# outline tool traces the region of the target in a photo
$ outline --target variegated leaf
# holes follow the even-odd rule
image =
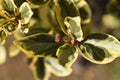
[[[3,4],[4,9],[11,12],[12,11],[13,13],[16,7],[17,9],[17,7],[14,2],[14,0],[3,0],[2,4]]]
[[[66,67],[72,67],[70,66],[74,63],[78,56],[78,49],[77,49],[72,45],[67,43],[63,45],[64,46],[59,47],[56,54],[59,60],[60,64]]]
[[[50,76],[50,73],[48,73],[44,64],[44,59],[42,58],[37,57],[33,57],[33,58],[30,63],[30,68],[33,72],[34,79],[37,80],[48,80]]]
[[[30,20],[31,16],[32,18],[33,13],[28,3],[26,2],[25,2],[20,6],[19,11],[20,11],[22,20],[21,21],[22,24],[27,24]]]
[[[15,44],[24,52],[29,56],[31,56],[38,55],[42,57],[48,55],[55,54],[57,49],[59,49],[57,48],[63,44],[64,43],[56,43],[55,41],[55,37],[51,35],[47,34],[45,34],[39,33],[41,34],[36,34],[23,38],[19,40],[15,41]]]
[[[56,15],[56,17],[60,26],[64,33],[68,35],[66,27],[64,23],[64,19],[67,17],[78,17],[78,15],[80,20],[80,18],[79,11],[74,2],[72,1],[74,0],[56,0],[55,6],[56,10],[55,9]]]
[[[79,16],[75,17],[66,17],[64,21],[64,23],[66,27],[67,32],[71,38],[76,40],[81,41],[83,38],[83,34],[80,23],[81,22]]]
[[[82,44],[80,46],[80,52],[83,56],[85,58],[90,61],[94,63],[100,64],[104,64],[112,62],[115,58],[120,57],[120,43],[117,39],[110,35],[98,33],[96,33],[94,34],[88,35],[82,42]]]
[[[84,24],[89,23],[91,19],[92,15],[92,13],[90,7],[86,1],[84,0],[79,0],[78,4],[77,2],[76,4],[79,10],[81,19],[81,23]]]
[[[68,76],[72,71],[71,68],[66,68],[63,66],[59,64],[59,60],[57,58],[49,56],[48,56],[46,57],[45,57],[44,61],[46,66],[50,72],[54,74],[55,75],[62,77]]]

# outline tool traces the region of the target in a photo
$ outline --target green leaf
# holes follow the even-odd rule
[[[40,33],[48,33],[50,31],[50,27],[46,26],[44,23],[40,23],[42,22],[38,20],[35,24],[30,27],[28,25],[29,29],[28,33],[24,34],[28,36],[29,35]]]
[[[71,66],[77,58],[78,56],[78,49],[76,49],[73,45],[69,44],[65,43],[67,44],[65,44],[62,46],[58,48],[57,53],[56,53],[59,60],[60,64],[66,67],[71,67]]]
[[[7,36],[7,34],[4,30],[0,30],[0,45],[4,44]]]
[[[12,44],[9,49],[9,56],[12,57],[13,57],[19,54],[20,53],[20,49],[14,44]]]
[[[80,2],[82,0],[73,0],[76,4]]]
[[[11,12],[12,10],[12,12],[16,9],[14,8],[18,8],[17,7],[14,2],[14,0],[3,0],[2,4],[3,4],[4,9]]]
[[[31,70],[33,71],[33,75],[35,79],[36,80],[48,80],[50,74],[48,75],[46,68],[44,64],[44,59],[42,58],[34,57],[30,65]]]
[[[64,21],[65,17],[75,17],[81,16],[79,14],[79,10],[78,9],[73,1],[74,0],[56,0],[55,7],[56,11],[55,9],[56,15],[56,17],[60,26],[64,33],[68,35],[66,27],[64,24]],[[79,18],[80,18],[81,17],[79,17]]]
[[[41,5],[46,4],[51,0],[29,0],[30,2],[36,5]]]
[[[21,21],[22,24],[27,24],[32,16],[33,14],[33,13],[28,3],[26,2],[25,2],[20,6],[19,11],[20,11],[22,20]]]
[[[56,53],[57,48],[63,44],[64,43],[56,43],[55,41],[55,37],[51,35],[47,34],[43,34],[39,33],[41,34],[37,34],[27,37],[26,37],[22,39],[15,41],[15,44],[24,52],[28,55],[35,56],[33,55],[38,55],[43,57],[44,56]]]
[[[6,50],[4,46],[0,45],[0,64],[1,64],[5,63],[6,59]]]
[[[77,17],[66,17],[64,23],[67,28],[67,30],[66,28],[67,32],[71,37],[72,38],[76,40],[81,41],[83,38],[83,34],[80,23],[80,19],[79,16]]]
[[[0,19],[10,19],[11,18],[10,14],[6,11],[4,10],[0,10]],[[4,22],[4,21],[3,20],[3,22]]]
[[[49,56],[45,57],[44,61],[46,66],[50,72],[54,74],[55,75],[62,77],[68,76],[72,71],[72,69],[70,68],[66,68],[63,66],[59,64],[59,60],[57,58]]]
[[[93,34],[89,35],[81,42],[80,48],[80,52],[84,58],[85,58],[90,61],[94,63],[100,64],[104,64],[112,62],[114,59],[120,56],[120,43],[117,39],[110,35],[98,33]]]
[[[57,21],[54,9],[54,7],[52,5],[53,8],[52,9],[50,8],[48,13],[47,16],[49,22],[52,27],[53,25],[54,31],[55,32],[60,33],[60,34],[64,32],[61,30],[59,25]],[[53,4],[52,1],[51,4]]]
[[[24,35],[30,36],[28,35],[31,35],[41,33],[47,33],[51,30],[50,29],[46,29],[42,28],[38,27],[40,28],[32,27],[30,27],[29,30],[29,32]]]
[[[33,57],[30,58],[29,57],[27,61],[29,66],[30,64],[32,68],[32,66],[35,67],[31,64],[33,64]]]
[[[35,64],[36,68],[36,73],[38,78],[43,79],[45,74],[45,67],[43,61],[42,57],[41,59],[40,57]]]
[[[91,19],[92,15],[90,7],[86,1],[85,0],[81,0],[77,3],[76,4],[79,10],[81,19],[81,23],[84,24],[89,23]]]
[[[14,0],[15,3],[17,7],[21,7],[19,6],[24,2],[28,0]]]

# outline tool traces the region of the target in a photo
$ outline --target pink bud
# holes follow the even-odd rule
[[[60,43],[62,41],[62,37],[60,36],[56,36],[55,38],[55,42]]]
[[[71,41],[71,45],[72,43],[74,45],[76,42],[76,40],[72,39]]]

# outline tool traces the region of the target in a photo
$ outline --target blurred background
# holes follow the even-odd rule
[[[86,30],[89,32],[87,32],[85,31],[84,34],[99,32],[101,32],[108,33],[114,36],[118,39],[120,40],[120,0],[86,0],[90,6],[90,7],[92,11],[92,18],[90,23],[88,24],[83,24],[83,31]],[[72,65],[73,70],[72,74],[66,77],[57,77],[53,75],[50,78],[50,80],[120,80],[120,58],[115,59],[112,63],[107,64],[103,65],[94,64],[86,60],[80,56],[79,57],[76,62]],[[27,64],[27,60],[25,55],[23,54],[25,53],[19,52],[21,53],[14,57],[9,57],[9,54],[7,54],[7,59],[5,63],[1,65],[0,66],[0,80],[34,80],[33,77],[32,72],[29,68]],[[5,44],[7,51],[10,46],[11,44],[11,42],[15,39],[11,36],[8,37],[9,41]],[[0,0],[0,7],[1,5],[1,1],[3,0]]]

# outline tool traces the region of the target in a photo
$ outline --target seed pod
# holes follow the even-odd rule
[[[36,5],[41,5],[45,4],[49,2],[49,0],[29,0],[30,2]]]

